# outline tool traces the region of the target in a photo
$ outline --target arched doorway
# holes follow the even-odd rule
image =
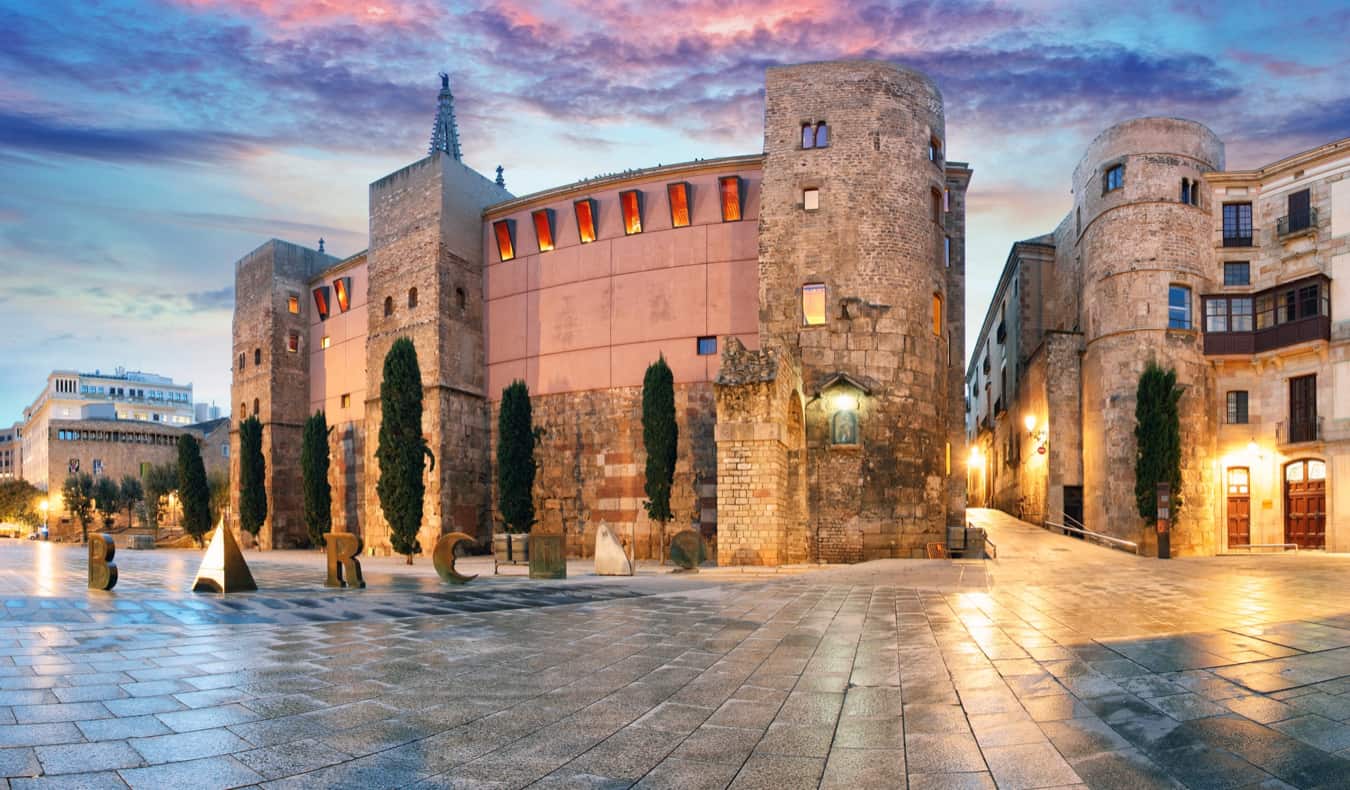
[[[1285,514],[1285,542],[1297,544],[1299,548],[1320,549],[1325,548],[1326,514],[1326,463],[1321,459],[1300,459],[1286,464],[1284,468]]]

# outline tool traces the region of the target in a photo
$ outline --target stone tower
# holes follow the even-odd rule
[[[381,385],[384,360],[395,338],[409,336],[417,350],[423,381],[425,431],[436,465],[427,478],[423,528],[418,538],[424,552],[430,552],[441,533],[460,531],[486,539],[489,529],[489,457],[488,408],[486,400],[483,292],[484,278],[482,209],[509,198],[510,194],[448,153],[438,152],[371,184],[367,356],[364,535],[367,546],[387,553],[391,546],[377,491]]]
[[[964,503],[958,489],[949,487],[953,433],[960,413],[960,339],[950,331],[963,317],[962,293],[953,293],[946,240],[963,231],[964,222],[951,214],[965,203],[948,199],[947,188],[963,193],[970,172],[948,181],[942,96],[930,79],[917,71],[877,62],[831,62],[769,69],[766,78],[765,159],[759,230],[760,339],[766,352],[783,355],[800,364],[800,391],[804,401],[808,554],[832,562],[915,555],[927,541],[945,541],[945,527]],[[824,286],[824,319],[807,321],[807,303],[819,299],[819,286]],[[791,549],[782,561],[798,560]]]
[[[1092,142],[1074,172],[1075,211],[1065,222],[1065,232],[1072,234],[1076,268],[1081,272],[1082,318],[1086,346],[1082,364],[1083,472],[1087,498],[1084,511],[1086,527],[1129,539],[1155,545],[1157,535],[1138,516],[1134,488],[1136,391],[1139,377],[1151,359],[1174,369],[1185,392],[1181,399],[1183,507],[1179,521],[1173,525],[1172,550],[1178,553],[1213,553],[1212,502],[1215,415],[1211,413],[1212,373],[1203,355],[1198,296],[1209,288],[1213,256],[1211,194],[1202,190],[1194,203],[1181,201],[1182,183],[1202,184],[1201,173],[1224,168],[1224,146],[1211,130],[1196,122],[1166,118],[1131,119],[1105,130]],[[1169,291],[1175,285],[1189,290],[1188,304],[1175,310],[1169,327]]]
[[[232,402],[238,410],[233,416],[231,430],[231,480],[239,481],[239,423],[246,417],[255,415],[262,421],[268,515],[257,539],[261,548],[292,548],[306,543],[300,467],[301,440],[309,403],[309,357],[306,301],[310,298],[307,280],[338,260],[315,250],[273,239],[238,261],[235,266],[235,309],[233,317]],[[231,527],[239,528],[239,488],[231,484]]]

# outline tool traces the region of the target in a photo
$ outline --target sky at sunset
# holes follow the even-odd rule
[[[1252,167],[1350,134],[1350,5],[1340,2],[1193,2],[1189,0],[966,2],[845,2],[841,0],[451,0],[0,0],[0,346],[0,425],[19,419],[52,368],[149,370],[196,384],[196,398],[228,406],[233,262],[271,236],[313,246],[321,235],[340,257],[365,248],[367,183],[426,154],[441,69],[451,73],[465,162],[485,174],[503,164],[509,190],[521,194],[616,170],[762,150],[763,70],[775,64],[842,58],[890,59],[929,72],[945,94],[949,158],[972,163],[968,213],[968,322],[978,325],[1011,242],[1050,231],[1069,207],[1069,174],[1087,142],[1108,124],[1139,115],[1179,115],[1206,123],[1226,141],[1229,168]]]

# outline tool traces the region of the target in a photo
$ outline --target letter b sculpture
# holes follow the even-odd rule
[[[97,534],[89,535],[88,546],[88,571],[89,575],[88,584],[89,589],[104,590],[111,590],[116,584],[118,580],[118,569],[113,559],[115,555],[115,544],[110,534]]]

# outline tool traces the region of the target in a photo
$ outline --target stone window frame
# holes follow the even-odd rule
[[[456,287],[456,295],[457,307],[462,311],[466,309],[467,301],[466,293],[463,287]]]
[[[351,393],[344,393],[340,395],[339,404],[340,402],[340,408],[350,408],[351,404]]]
[[[827,326],[829,319],[829,289],[826,283],[818,281],[810,281],[802,284],[800,291],[802,324],[804,328]],[[817,322],[812,322],[807,312],[806,300],[808,289],[814,291],[818,288],[823,296],[823,307],[821,320]]]
[[[408,308],[413,309],[417,307],[419,303],[419,294],[418,289],[414,286],[409,289],[407,299]]]
[[[819,187],[812,186],[810,187],[804,187],[802,193],[802,201],[803,210],[809,212],[814,212],[819,210],[820,206],[820,191]]]
[[[1101,173],[1102,196],[1123,189],[1125,181],[1126,165],[1124,158],[1104,163]],[[1118,175],[1116,186],[1111,186],[1113,173]]]
[[[944,325],[944,298],[940,292],[934,291],[932,295],[932,309],[933,329],[934,335],[940,338],[943,336],[942,328]]]
[[[287,346],[286,346],[288,353],[299,353],[300,349],[300,334],[297,332],[289,332],[287,336]]]
[[[392,296],[386,296],[384,302],[383,313],[384,317],[390,317],[394,314],[394,310]]]
[[[238,356],[238,370],[242,371],[245,370],[246,364],[246,352],[241,351]]]
[[[327,349],[331,347],[331,335],[323,335],[320,342],[321,349]]]
[[[824,120],[808,120],[802,122],[800,142],[802,150],[828,148],[830,144],[830,132],[829,123]]]
[[[262,361],[262,351],[260,347],[254,349],[254,362],[255,366],[261,365]]]
[[[300,294],[292,293],[288,293],[287,298],[287,312],[293,315],[299,315],[301,312]]]
[[[1235,286],[1251,286],[1251,269],[1249,260],[1222,261],[1223,273],[1223,285],[1228,287]],[[1243,275],[1240,281],[1235,277],[1230,278],[1230,267],[1236,267],[1239,265],[1243,266]]]
[[[1177,282],[1169,282],[1167,293],[1167,329],[1175,331],[1189,331],[1195,329],[1194,310],[1194,297],[1192,288],[1189,284]],[[1185,301],[1184,308],[1185,312],[1184,323],[1174,324],[1173,310],[1177,308],[1172,305],[1172,297],[1174,290],[1179,290],[1185,293]]]

